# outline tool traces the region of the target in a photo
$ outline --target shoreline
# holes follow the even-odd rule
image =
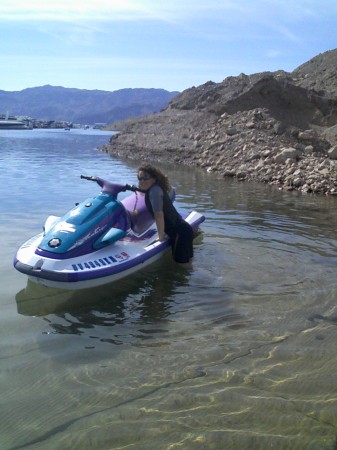
[[[158,114],[128,121],[122,131],[112,136],[109,143],[98,149],[121,158],[149,161],[158,164],[162,161],[199,168],[216,174],[220,177],[231,177],[241,181],[251,181],[274,185],[282,190],[316,194],[337,195],[337,146],[332,146],[325,136],[326,130],[320,128],[304,130],[284,127],[282,123],[270,116],[267,108],[259,108],[230,115],[225,113],[220,116],[198,111],[181,111],[170,108]],[[336,133],[335,126],[329,132]]]

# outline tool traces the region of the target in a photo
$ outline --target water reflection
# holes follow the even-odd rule
[[[141,271],[133,276],[119,282],[90,289],[75,291],[67,291],[49,288],[35,284],[28,280],[27,287],[16,294],[17,310],[19,314],[44,317],[49,326],[49,332],[60,334],[82,335],[87,333],[96,334],[95,338],[99,339],[103,342],[120,343],[120,339],[106,337],[106,331],[100,332],[102,328],[118,326],[125,323],[129,326],[136,324],[156,324],[156,326],[168,319],[170,315],[174,294],[183,286],[187,284],[190,273],[188,269],[182,269],[173,263],[171,256],[168,252],[157,264]],[[104,333],[105,337],[99,336]]]
[[[15,318],[16,328],[3,319],[3,346],[9,357],[2,359],[2,370],[9,373],[3,379],[4,405],[2,418],[11,429],[9,448],[39,445],[44,448],[102,448],[109,447],[164,448],[277,448],[281,449],[334,448],[336,423],[335,373],[337,359],[335,345],[336,329],[337,199],[280,192],[272,188],[217,179],[211,174],[191,173],[180,169],[166,171],[177,186],[177,203],[187,210],[194,206],[206,215],[202,244],[197,247],[193,271],[181,272],[168,255],[152,267],[125,281],[98,289],[70,292],[47,289],[30,284],[16,295],[17,310],[21,316]],[[18,223],[22,221],[22,206],[18,213]],[[21,315],[38,316],[35,320]]]

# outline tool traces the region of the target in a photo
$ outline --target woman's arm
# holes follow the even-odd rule
[[[164,230],[165,228],[164,219],[164,215],[163,211],[159,211],[159,212],[154,213],[154,216],[157,228],[159,241],[164,241],[165,239],[165,234]]]
[[[155,184],[150,191],[150,199],[152,207],[157,228],[159,241],[164,241],[166,236],[165,233],[165,225],[163,207],[163,192],[162,188]]]

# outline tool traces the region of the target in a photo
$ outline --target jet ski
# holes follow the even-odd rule
[[[41,233],[31,238],[20,247],[14,258],[14,268],[27,275],[31,281],[45,286],[66,289],[86,289],[113,282],[126,277],[157,260],[170,245],[169,240],[159,241],[155,221],[145,205],[145,194],[135,186],[113,183],[98,177],[81,175],[82,179],[94,181],[101,187],[100,193],[77,204],[62,217],[52,215],[47,218]],[[196,235],[199,226],[206,218],[201,214],[193,210],[185,219],[192,227]],[[132,191],[130,195],[119,201],[118,193]],[[174,202],[174,193],[171,198]]]

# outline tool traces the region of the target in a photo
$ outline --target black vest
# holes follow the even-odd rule
[[[172,235],[176,232],[176,228],[180,221],[182,220],[181,217],[173,205],[168,193],[163,190],[163,209],[164,217],[165,231],[168,235]],[[154,216],[154,214],[151,202],[149,196],[151,188],[145,192],[145,203],[150,213]]]

